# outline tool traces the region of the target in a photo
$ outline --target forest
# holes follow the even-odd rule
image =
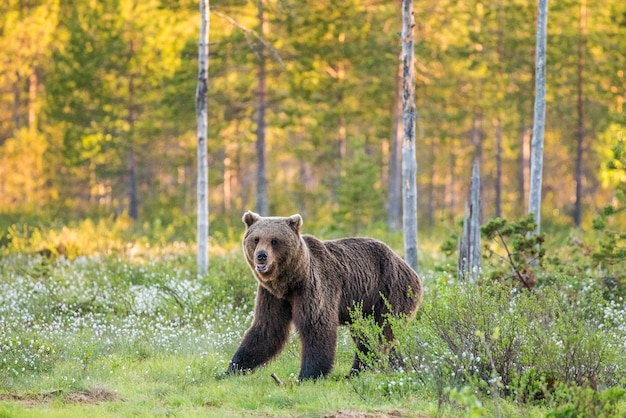
[[[257,284],[241,253],[242,213],[247,210],[279,216],[301,213],[303,232],[325,239],[351,235],[378,238],[402,255],[401,152],[403,140],[401,37],[406,15],[400,1],[360,0],[303,2],[292,0],[223,0],[210,2],[208,93],[209,262],[206,273],[197,260],[196,230],[198,177],[196,99],[202,43],[198,2],[190,0],[2,0],[0,8],[0,417],[234,416],[281,417],[624,417],[626,412],[626,150],[623,134],[626,124],[626,1],[561,0],[550,2],[547,28],[546,99],[541,226],[528,208],[534,103],[537,3],[524,0],[414,0],[414,66],[415,80],[418,247],[424,298],[414,318],[385,315],[382,325],[356,301],[350,312],[351,328],[339,327],[333,371],[317,382],[297,380],[302,346],[294,329],[280,355],[251,374],[224,374],[253,318]],[[362,374],[347,376],[356,349],[354,336],[361,345]],[[469,194],[481,209],[464,221]]]
[[[195,215],[196,129],[194,109],[197,78],[198,7],[190,0],[74,1],[7,0],[0,7],[0,213],[45,214],[62,219],[128,214],[134,220],[169,223]],[[292,0],[260,1],[211,1],[208,113],[209,199],[211,225],[236,223],[244,210],[261,207],[273,214],[300,213],[314,225],[330,225],[355,234],[372,223],[397,229],[400,220],[398,152],[401,136],[401,98],[399,93],[400,13],[399,1],[354,0],[343,2],[321,1],[305,5]],[[532,133],[536,4],[523,0],[448,0],[415,3],[415,44],[418,186],[418,218],[421,231],[453,222],[463,211],[473,159],[479,159],[482,182],[483,219],[523,216],[527,207],[530,137]],[[563,0],[550,5],[547,46],[547,106],[543,178],[543,224],[584,227],[606,205],[614,202],[614,186],[625,179],[608,174],[605,168],[626,124],[626,5],[621,1],[607,0],[602,7],[588,7],[586,0]],[[265,188],[258,174],[259,140],[264,142]]]

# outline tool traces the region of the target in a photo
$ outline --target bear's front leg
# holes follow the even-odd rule
[[[226,374],[251,371],[268,362],[282,350],[289,337],[292,314],[291,306],[287,301],[277,298],[264,288],[259,286],[255,307],[255,313],[253,324],[246,332],[242,342],[230,362]]]
[[[302,312],[302,316],[295,318],[296,327],[299,333],[302,345],[301,366],[299,377],[300,381],[308,379],[315,379],[323,377],[329,374],[333,368],[335,357],[338,326],[336,316],[325,314],[309,312]]]

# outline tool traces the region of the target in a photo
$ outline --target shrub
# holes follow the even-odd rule
[[[609,418],[621,416],[618,409],[619,402],[625,397],[626,390],[617,387],[606,389],[602,391],[597,391],[587,387],[579,387],[562,385],[555,393],[555,403],[560,405],[545,415],[549,418],[568,418],[572,417],[585,418]]]
[[[522,291],[500,283],[492,283],[479,286],[444,278],[430,288],[425,297],[418,319],[409,326],[399,321],[388,319],[398,339],[397,350],[402,354],[407,374],[414,376],[425,385],[431,385],[441,399],[446,399],[450,392],[449,388],[460,388],[469,385],[487,393],[503,396],[521,402],[533,402],[547,400],[559,386],[584,386],[596,389],[618,385],[625,377],[626,363],[623,357],[623,342],[626,337],[626,326],[618,313],[624,307],[604,300],[600,288],[587,280],[581,281],[579,286],[573,286],[569,278],[552,278],[549,285],[536,287],[532,292]],[[359,324],[365,328],[369,326],[373,347],[380,341],[381,329],[365,319]],[[371,367],[383,372],[388,365],[378,357],[371,355]]]
[[[545,249],[541,247],[545,239],[544,234],[535,234],[537,224],[532,213],[528,217],[515,222],[509,222],[502,218],[493,219],[481,228],[481,233],[486,242],[484,249],[485,257],[493,263],[490,272],[491,279],[501,281],[511,278],[530,291],[537,283],[536,267],[540,265],[545,255]]]

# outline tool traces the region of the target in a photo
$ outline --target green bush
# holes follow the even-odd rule
[[[476,285],[444,278],[429,288],[418,318],[408,326],[400,321],[388,320],[398,339],[397,349],[402,355],[406,373],[433,389],[441,399],[447,399],[451,388],[461,388],[468,385],[490,394],[520,402],[545,402],[559,386],[587,386],[596,389],[619,385],[626,377],[626,364],[623,354],[623,342],[626,337],[626,322],[620,314],[625,307],[603,299],[600,287],[589,280],[580,280],[575,287],[570,278],[557,277],[530,292],[499,283]],[[380,340],[381,328],[365,317],[357,326],[368,329],[373,348]],[[383,357],[370,355],[372,367],[382,373],[389,368]],[[361,335],[366,336],[367,332],[361,330]]]
[[[545,234],[535,234],[537,224],[532,213],[516,222],[510,222],[502,218],[493,219],[481,228],[481,235],[486,241],[484,247],[485,258],[492,263],[489,270],[491,280],[501,281],[511,279],[530,291],[537,283],[537,268],[541,263],[545,255],[545,250],[542,246],[545,240]]]
[[[580,387],[561,385],[554,394],[554,403],[560,405],[549,412],[546,416],[549,418],[612,418],[623,417],[623,411],[619,412],[619,402],[625,398],[626,393],[625,389],[616,387],[598,391],[592,389],[588,387]]]

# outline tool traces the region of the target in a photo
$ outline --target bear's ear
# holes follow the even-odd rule
[[[296,214],[287,218],[287,222],[290,227],[297,233],[300,234],[300,230],[303,223],[301,215],[297,214]]]
[[[251,226],[261,218],[259,214],[249,211],[248,211],[243,215],[242,220],[246,225],[249,228]]]

